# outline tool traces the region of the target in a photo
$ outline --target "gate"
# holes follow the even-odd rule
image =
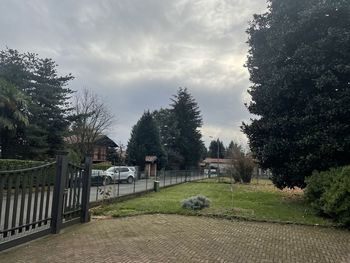
[[[34,239],[52,233],[59,233],[61,228],[79,222],[89,222],[89,204],[91,169],[91,157],[86,157],[85,165],[81,167],[68,163],[67,153],[61,153],[56,157],[56,161],[51,163],[32,168],[9,171],[0,171],[0,251]]]

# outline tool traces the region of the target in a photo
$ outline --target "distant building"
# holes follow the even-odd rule
[[[103,162],[107,161],[107,153],[109,148],[114,148],[114,149],[118,147],[118,145],[106,135],[100,135],[102,136],[98,136],[94,143],[93,154],[93,162],[96,163]]]
[[[107,136],[105,135],[99,135],[95,141],[93,145],[93,149],[92,154],[94,164],[95,163],[106,162],[107,160],[108,151],[112,148],[112,150],[116,151],[116,148],[119,147],[114,141]],[[79,141],[77,137],[78,136],[73,135],[65,138],[65,142],[71,145],[77,144]]]
[[[156,176],[157,170],[157,157],[155,156],[146,156],[145,159],[145,173],[149,176]]]
[[[220,171],[223,171],[231,167],[232,165],[233,160],[231,159],[206,158],[200,164],[201,167],[205,169],[215,169],[219,168]]]

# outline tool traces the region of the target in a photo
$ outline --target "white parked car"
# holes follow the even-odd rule
[[[134,167],[120,166],[115,166],[108,168],[106,171],[107,177],[109,177],[112,183],[113,182],[118,182],[125,181],[130,184],[134,182],[135,178],[135,169],[132,168]]]

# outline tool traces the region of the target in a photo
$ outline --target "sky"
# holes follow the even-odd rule
[[[232,140],[247,146],[247,138],[240,130],[241,121],[248,121],[251,116],[244,105],[250,99],[247,90],[250,85],[248,72],[244,65],[246,61],[248,48],[246,30],[254,13],[262,13],[266,11],[266,0],[99,0],[64,1],[48,0],[0,0],[0,49],[8,47],[23,52],[35,52],[41,57],[52,58],[58,65],[58,72],[61,76],[72,72],[75,79],[68,84],[72,90],[89,89],[102,98],[115,117],[114,125],[106,133],[119,144],[126,145],[130,135],[131,128],[146,110],[153,110],[169,107],[170,99],[177,91],[179,87],[186,87],[197,102],[203,117],[202,138],[208,147],[211,138],[219,138],[226,146]]]

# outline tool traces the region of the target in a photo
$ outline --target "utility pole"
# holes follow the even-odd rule
[[[219,156],[220,158],[219,153],[219,146],[220,148],[219,142],[219,138],[217,138],[217,172],[218,180],[220,178],[219,167]]]

